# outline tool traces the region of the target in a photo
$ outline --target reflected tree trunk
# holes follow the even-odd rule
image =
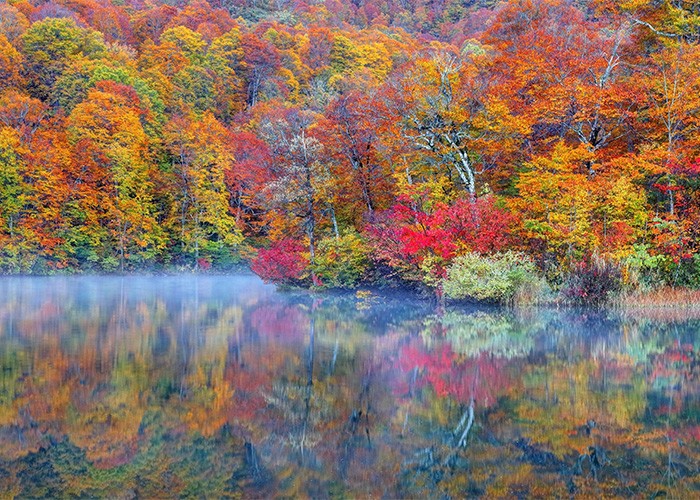
[[[339,348],[339,341],[337,338],[334,346],[333,355],[330,368],[330,375],[334,375],[335,366],[337,359],[338,352]]]
[[[301,460],[303,465],[304,459],[306,435],[309,421],[310,411],[310,402],[312,393],[313,379],[314,357],[315,324],[315,319],[312,315],[310,319],[309,334],[309,343],[307,369],[308,376],[305,391],[305,412],[302,429],[302,435],[300,443],[301,455]]]
[[[186,308],[184,298],[181,294],[180,299],[180,318],[179,341],[180,348],[182,352],[182,370],[180,376],[179,398],[182,399],[184,396],[186,388],[186,382],[188,358],[187,352],[188,344],[185,323],[186,318],[185,309]]]

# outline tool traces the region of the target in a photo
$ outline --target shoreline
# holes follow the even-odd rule
[[[487,309],[563,309],[597,311],[662,311],[666,310],[694,312],[700,317],[700,290],[666,287],[654,290],[624,294],[601,304],[578,304],[559,298],[534,302],[519,302],[497,303],[480,301],[473,299],[447,299],[440,301],[434,294],[406,286],[402,287],[360,286],[352,289],[340,288],[295,287],[265,283],[268,286],[274,286],[276,291],[283,294],[302,294],[317,298],[352,298],[369,303],[374,300],[407,300],[440,308],[449,307]],[[134,272],[122,273],[62,272],[51,274],[7,274],[0,276],[0,280],[17,278],[32,279],[89,277],[94,278],[118,278],[203,277],[255,277],[263,283],[262,279],[249,270],[241,269],[233,272],[219,271],[215,272],[175,271]]]

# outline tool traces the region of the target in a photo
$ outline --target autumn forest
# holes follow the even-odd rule
[[[700,6],[697,1],[601,0],[522,0],[496,4],[488,0],[331,0],[309,3],[280,0],[145,1],[137,0],[11,0],[0,5],[0,266],[2,273],[128,272],[173,270],[226,271],[249,268],[268,282],[294,286],[353,289],[365,284],[406,287],[452,298],[500,302],[558,294],[574,301],[598,302],[621,290],[643,290],[664,285],[700,287],[700,161]]]

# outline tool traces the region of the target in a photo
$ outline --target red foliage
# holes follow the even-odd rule
[[[247,82],[247,99],[249,104],[253,106],[258,102],[258,98],[263,82],[272,77],[279,68],[281,63],[277,49],[272,43],[265,39],[261,39],[253,34],[246,33],[242,36],[241,43],[244,53],[244,58],[246,70],[245,78]]]
[[[700,177],[700,159],[695,159],[695,160],[679,163],[675,162],[670,165],[669,169],[671,174],[688,178],[695,178]]]
[[[210,41],[214,38],[222,35],[237,26],[225,9],[212,9],[211,5],[205,0],[196,0],[186,4],[182,10],[171,20],[171,26],[184,26],[203,35],[206,41]]]
[[[117,42],[122,43],[134,43],[133,32],[129,20],[128,15],[123,7],[106,4],[106,5],[96,7],[94,10],[86,12],[86,17],[94,29],[102,33],[106,41],[113,43]]]
[[[310,26],[308,32],[309,43],[304,48],[301,54],[305,63],[313,70],[318,70],[323,68],[328,65],[330,55],[333,44],[333,36],[328,28],[320,28],[316,26]]]
[[[609,251],[623,248],[634,242],[635,235],[634,230],[630,225],[623,221],[615,221],[607,227],[607,229],[604,234],[605,248],[609,250]]]
[[[120,101],[131,107],[136,114],[141,115],[146,115],[148,111],[143,109],[141,101],[137,93],[132,86],[108,80],[104,80],[96,82],[95,87],[98,90],[109,93],[121,97]]]
[[[402,195],[398,197],[400,203],[393,206],[385,220],[377,216],[367,228],[370,240],[376,248],[376,257],[394,267],[399,267],[414,264],[420,264],[427,259],[432,259],[436,274],[442,276],[454,257],[461,252],[468,251],[483,253],[501,251],[512,243],[511,231],[515,222],[515,216],[498,207],[492,197],[486,197],[473,200],[463,198],[451,205],[440,203],[430,204],[426,202],[427,194],[416,191],[417,196]]]
[[[402,245],[402,252],[406,258],[419,262],[430,255],[440,258],[444,261],[449,261],[455,254],[457,247],[454,242],[454,236],[449,229],[448,224],[449,208],[441,204],[430,214],[419,210],[414,209],[402,204],[393,206],[391,217],[397,225],[397,233]]]
[[[487,196],[473,201],[465,198],[459,199],[449,210],[449,216],[455,237],[472,251],[479,253],[489,253],[503,250],[513,243],[512,230],[516,221],[516,216],[497,206],[493,197]]]
[[[283,284],[294,284],[301,281],[303,274],[309,263],[308,259],[303,255],[304,247],[292,239],[288,238],[275,243],[268,249],[260,249],[256,258],[252,260],[251,267],[252,271],[268,283]]]
[[[132,24],[134,33],[139,43],[144,43],[146,39],[157,43],[161,35],[170,24],[172,19],[177,15],[177,9],[169,5],[159,5],[159,6],[140,12],[132,18]]]
[[[235,159],[231,169],[227,170],[225,180],[232,197],[231,206],[236,216],[241,218],[245,215],[249,228],[254,231],[259,228],[259,221],[255,215],[260,201],[260,194],[265,183],[272,180],[270,151],[268,146],[254,134],[249,132],[236,132],[229,135],[228,145]]]

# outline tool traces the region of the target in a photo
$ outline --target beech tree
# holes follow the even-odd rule
[[[50,18],[43,21],[32,24],[22,37],[23,51],[27,58],[27,68],[31,76],[31,88],[35,96],[45,100],[49,96],[55,82],[70,62],[76,57],[99,58],[107,54],[102,35],[95,31],[78,27],[74,20],[70,18],[57,19]]]
[[[22,71],[23,58],[19,51],[15,49],[4,35],[0,33],[0,91],[5,88],[16,88],[21,86],[25,82],[21,75]]]
[[[100,243],[114,248],[119,269],[124,272],[127,258],[146,261],[153,257],[163,246],[161,230],[155,218],[152,194],[153,186],[148,159],[148,139],[139,117],[150,111],[140,108],[141,102],[133,88],[105,80],[88,92],[88,99],[75,107],[69,119],[69,126],[74,142],[85,141],[91,145],[98,156],[92,158],[99,162],[108,161],[105,183],[98,187],[103,194],[103,200],[96,206],[84,208],[103,211],[106,220],[100,221],[100,225],[109,229],[109,239]],[[87,155],[77,162],[88,160]]]
[[[454,184],[466,190],[473,198],[477,193],[476,177],[494,165],[498,152],[515,148],[521,135],[528,131],[527,124],[512,116],[505,102],[489,94],[489,82],[474,63],[446,50],[437,50],[408,65],[389,84],[386,89],[388,127],[392,136],[403,144],[397,148],[405,158],[395,159],[397,163],[407,165],[407,175],[431,178],[441,175],[454,179]]]
[[[241,42],[244,54],[245,70],[246,100],[248,105],[252,107],[257,104],[264,93],[263,85],[273,76],[280,66],[279,56],[276,47],[267,40],[258,38],[252,34],[246,34],[242,37]]]
[[[240,229],[231,210],[231,195],[226,186],[226,173],[232,168],[233,158],[230,152],[229,133],[215,118],[211,113],[207,113],[200,119],[174,119],[166,127],[165,140],[172,159],[173,172],[178,190],[177,208],[179,223],[179,237],[182,251],[193,253],[196,268],[200,267],[200,256],[210,257],[212,251],[224,249],[232,250],[242,239]]]
[[[338,165],[333,171],[336,183],[340,184],[339,188],[342,192],[340,201],[345,206],[349,205],[354,208],[356,221],[362,213],[385,207],[391,186],[389,170],[379,151],[380,131],[374,118],[376,101],[354,92],[338,98],[332,103],[326,112],[326,120],[319,126],[321,139],[327,147],[327,154],[333,154]]]
[[[261,186],[264,198],[270,211],[269,215],[274,237],[276,232],[298,231],[307,239],[311,264],[314,264],[317,232],[323,215],[328,211],[329,181],[328,171],[324,164],[323,144],[316,138],[314,129],[318,117],[311,113],[292,108],[282,113],[275,111],[261,116],[259,132],[269,146],[272,160],[268,181]]]

